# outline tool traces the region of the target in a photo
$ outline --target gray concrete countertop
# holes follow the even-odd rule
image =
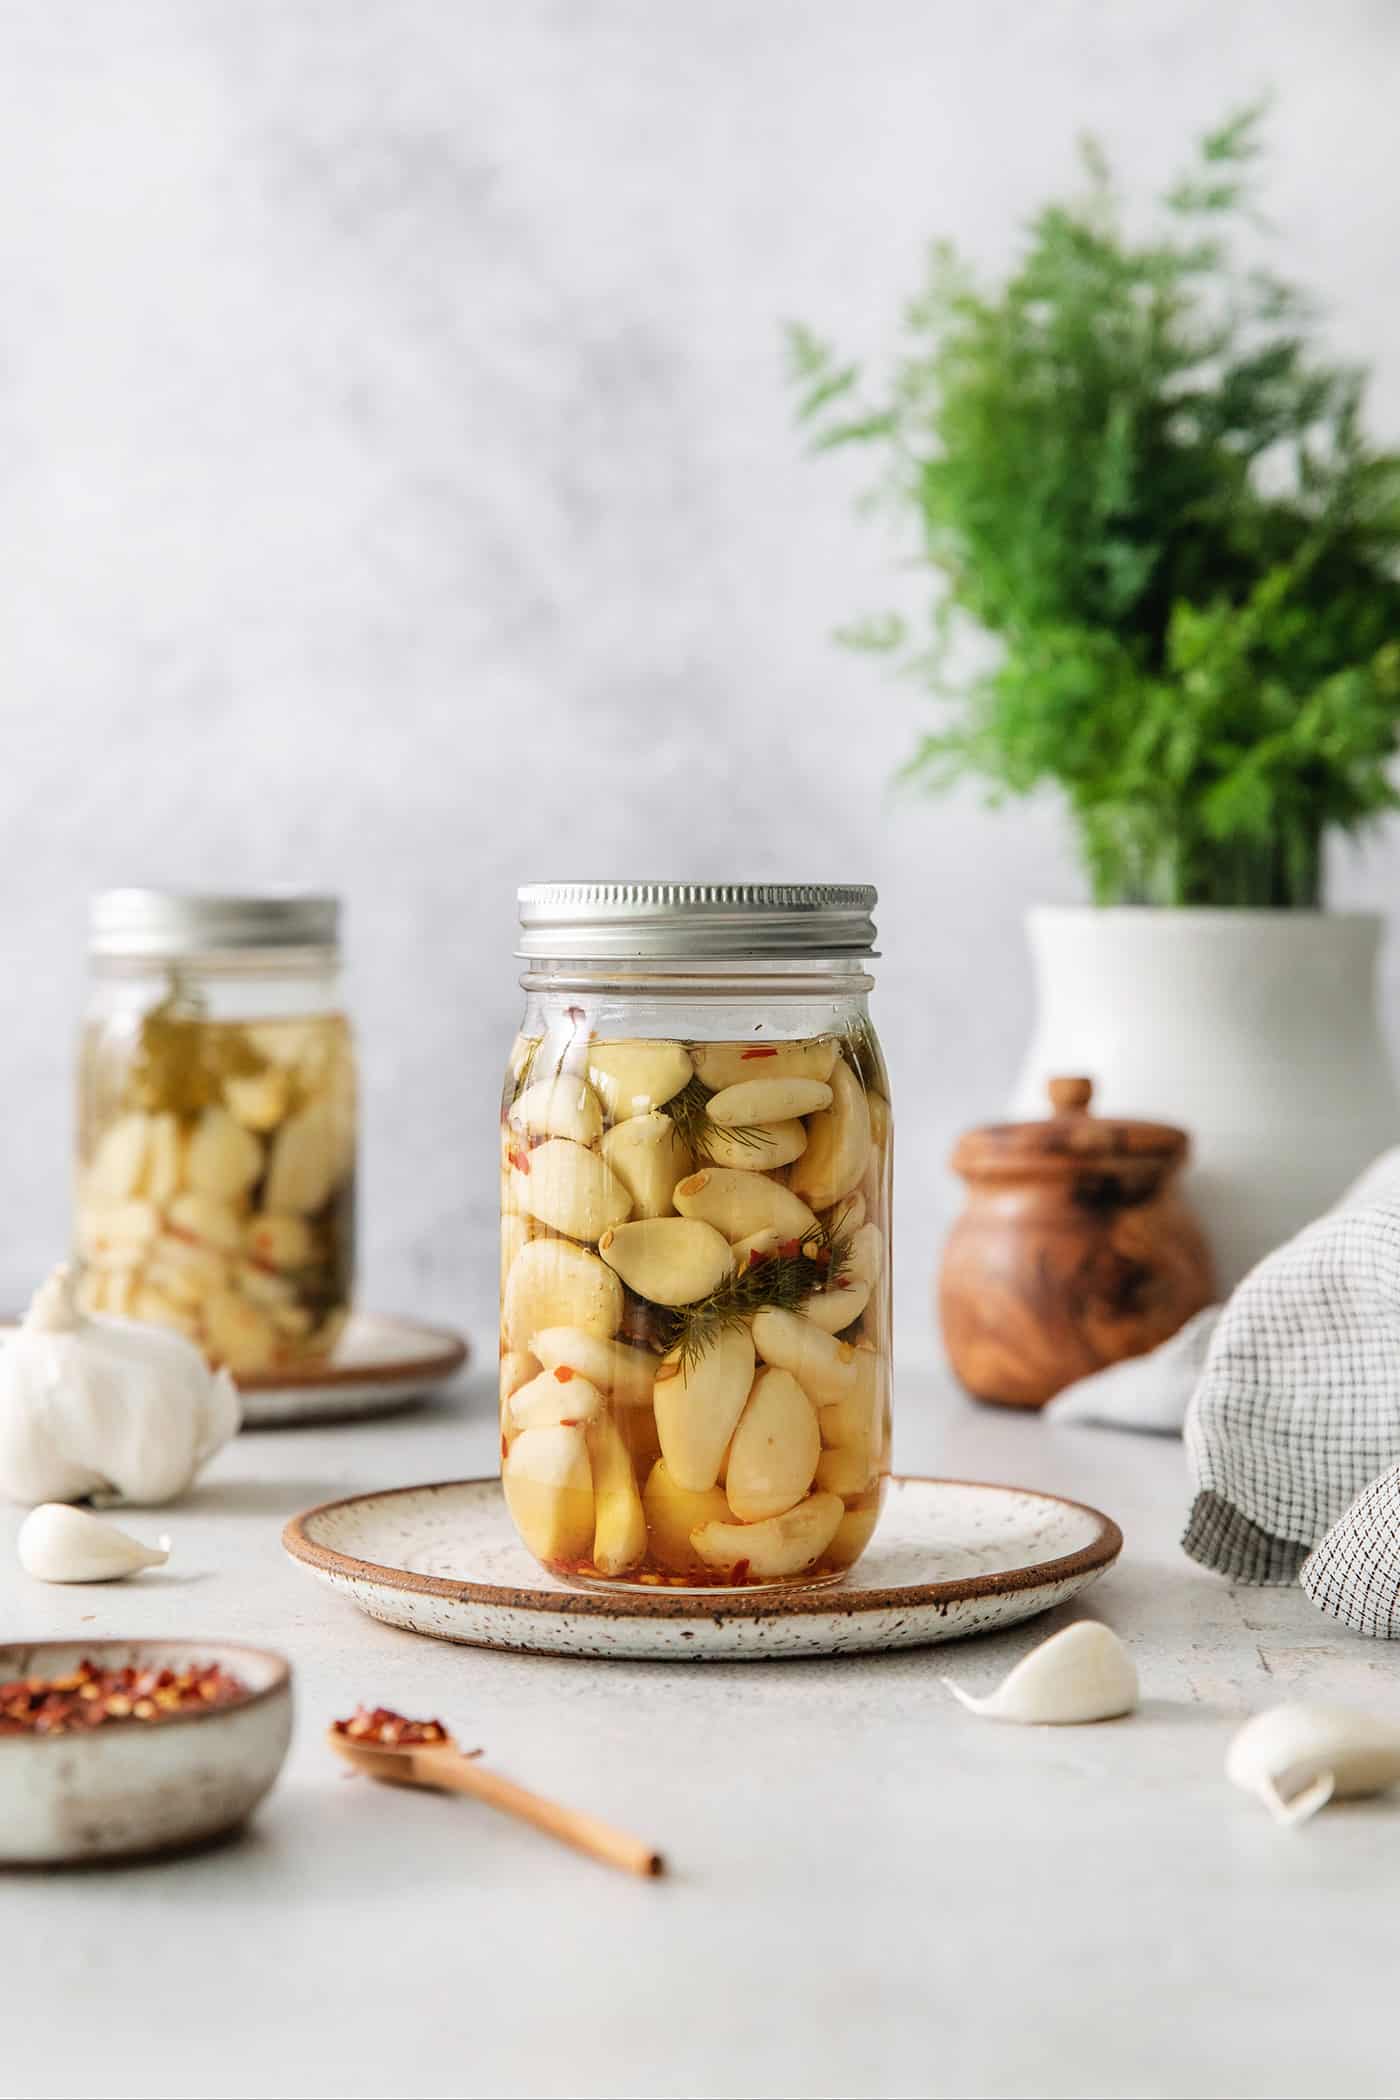
[[[1378,2095],[1396,2090],[1394,1905],[1400,1802],[1334,1808],[1303,1829],[1281,1832],[1221,1775],[1231,1721],[1290,1693],[1400,1708],[1395,1653],[1341,1633],[1295,1590],[1231,1590],[1179,1554],[1186,1481],[1178,1444],[1009,1417],[962,1401],[933,1370],[905,1369],[898,1384],[897,1457],[903,1469],[1036,1485],[1094,1502],[1119,1519],[1128,1542],[1120,1566],[1065,1612],[1001,1637],[880,1658],[654,1666],[529,1658],[441,1646],[371,1622],[283,1557],[279,1526],[292,1511],[346,1492],[492,1471],[496,1437],[487,1380],[404,1417],[357,1426],[247,1435],[217,1460],[190,1500],[140,1527],[174,1534],[170,1569],[119,1587],[48,1589],[9,1567],[7,1623],[14,1637],[209,1633],[283,1647],[295,1664],[300,1719],[285,1776],[242,1841],[174,1864],[4,1878],[4,2095],[767,2095]],[[378,1788],[341,1774],[320,1741],[325,1722],[362,1699],[440,1715],[506,1773],[619,1821],[665,1847],[675,1871],[662,1883],[631,1883],[467,1801]],[[939,1673],[985,1688],[1040,1635],[1079,1613],[1105,1618],[1133,1647],[1146,1699],[1134,1720],[1047,1732],[979,1722],[948,1698]]]

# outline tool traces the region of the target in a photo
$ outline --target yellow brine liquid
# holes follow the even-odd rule
[[[505,1497],[522,1540],[549,1570],[576,1581],[631,1585],[740,1587],[834,1579],[855,1561],[875,1528],[889,1467],[890,1322],[887,1265],[891,1138],[887,1080],[869,1029],[792,1042],[711,1043],[595,1037],[575,1008],[556,1031],[517,1040],[502,1102],[501,1456]]]
[[[235,1374],[268,1373],[324,1358],[337,1340],[349,1306],[354,1261],[355,1071],[349,1026],[342,1015],[231,1021],[210,1019],[173,984],[167,997],[144,1012],[88,1025],[81,1048],[76,1218],[81,1300],[85,1310],[155,1323],[184,1333]]]

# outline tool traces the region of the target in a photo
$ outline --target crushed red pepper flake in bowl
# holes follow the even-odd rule
[[[449,1741],[448,1732],[440,1721],[433,1719],[416,1720],[382,1707],[368,1708],[361,1705],[349,1719],[333,1721],[333,1731],[372,1746],[376,1744],[391,1747],[421,1746]]]
[[[105,1670],[86,1658],[71,1670],[58,1676],[18,1678],[0,1682],[0,1735],[58,1735],[89,1731],[101,1725],[130,1722],[158,1723],[214,1708],[234,1705],[252,1696],[248,1685],[218,1664],[192,1664],[179,1669],[136,1664]]]

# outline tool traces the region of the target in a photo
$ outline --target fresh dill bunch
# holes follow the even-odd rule
[[[661,1330],[667,1352],[678,1351],[682,1371],[692,1370],[724,1333],[747,1325],[759,1311],[770,1307],[798,1313],[817,1289],[833,1289],[842,1281],[852,1237],[821,1222],[802,1240],[786,1240],[771,1255],[756,1257],[707,1297],[667,1313]]]
[[[698,1077],[692,1077],[683,1090],[666,1103],[663,1112],[670,1117],[678,1135],[694,1157],[697,1167],[713,1163],[710,1145],[718,1128],[708,1117],[708,1092]],[[724,1126],[724,1135],[745,1150],[757,1150],[763,1143],[763,1129],[758,1126]]]

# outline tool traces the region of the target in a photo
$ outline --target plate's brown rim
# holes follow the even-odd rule
[[[411,1330],[438,1345],[429,1353],[410,1359],[396,1359],[392,1365],[377,1365],[369,1360],[355,1365],[316,1364],[241,1375],[234,1380],[241,1392],[257,1393],[287,1389],[308,1390],[334,1390],[367,1383],[401,1386],[429,1379],[444,1380],[461,1368],[469,1356],[469,1342],[457,1332],[392,1315],[366,1313],[364,1317]]]
[[[289,1520],[281,1536],[286,1553],[319,1572],[452,1601],[566,1615],[618,1618],[702,1619],[863,1614],[876,1611],[972,1601],[984,1596],[1009,1594],[1097,1572],[1113,1564],[1122,1550],[1123,1535],[1116,1522],[1093,1506],[1042,1490],[993,1482],[953,1480],[939,1476],[893,1475],[890,1483],[982,1488],[1026,1496],[1068,1507],[1092,1518],[1100,1527],[1099,1536],[1077,1552],[1025,1568],[949,1582],[854,1591],[826,1585],[786,1592],[777,1589],[650,1594],[641,1589],[624,1594],[603,1590],[527,1590],[418,1574],[360,1559],[320,1544],[306,1530],[314,1521],[348,1505],[403,1495],[500,1484],[492,1475],[349,1495],[307,1510]]]
[[[362,1317],[411,1331],[437,1345],[431,1352],[411,1359],[396,1359],[392,1365],[377,1365],[370,1361],[358,1365],[310,1364],[302,1366],[288,1365],[275,1370],[237,1375],[234,1381],[240,1392],[264,1392],[288,1389],[338,1389],[366,1383],[402,1385],[427,1379],[444,1380],[463,1366],[471,1352],[468,1339],[455,1331],[397,1315],[365,1312]],[[21,1325],[21,1315],[0,1315],[0,1335]]]
[[[204,1725],[263,1704],[288,1691],[292,1681],[292,1667],[289,1659],[278,1652],[246,1642],[211,1637],[190,1639],[170,1637],[104,1636],[90,1640],[52,1637],[33,1641],[20,1638],[0,1638],[0,1654],[17,1649],[34,1658],[56,1649],[76,1650],[97,1661],[103,1651],[128,1650],[206,1654],[211,1651],[252,1656],[273,1666],[272,1681],[240,1700],[204,1710],[175,1714],[150,1726],[152,1734],[191,1725]],[[42,1736],[18,1734],[0,1736],[0,1749],[12,1743],[47,1742],[72,1746],[73,1735]]]

